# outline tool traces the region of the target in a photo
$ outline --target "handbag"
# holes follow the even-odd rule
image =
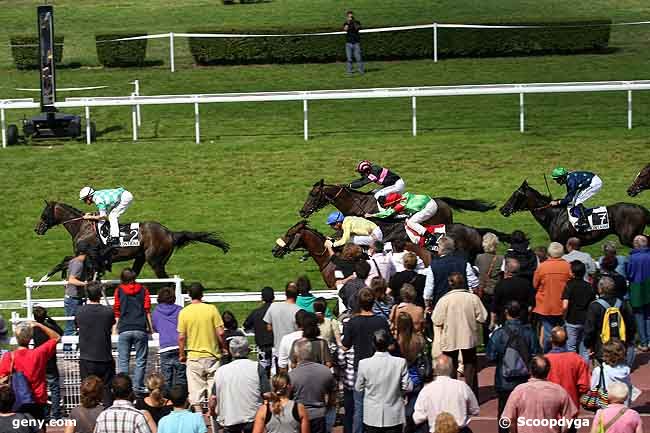
[[[35,403],[31,387],[25,375],[21,372],[14,370],[14,352],[10,352],[10,374],[2,379],[2,383],[6,386],[10,386],[12,389],[15,396],[15,401],[12,410],[17,413],[23,405]]]
[[[598,384],[580,397],[580,403],[583,408],[589,411],[595,412],[599,409],[606,408],[608,405],[608,396],[605,384],[604,371],[603,365],[601,363],[600,370],[600,375]]]

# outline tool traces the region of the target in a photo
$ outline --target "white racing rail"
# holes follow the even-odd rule
[[[417,136],[416,97],[453,96],[504,95],[519,95],[519,128],[522,133],[525,129],[525,114],[524,95],[529,94],[609,92],[627,92],[627,128],[632,129],[632,92],[650,90],[650,80],[618,81],[506,84],[381,88],[302,91],[205,94],[141,96],[103,97],[69,98],[53,105],[57,108],[85,108],[86,125],[90,125],[90,107],[126,106],[132,108],[132,124],[133,140],[138,141],[139,113],[140,107],[144,105],[173,105],[182,104],[194,106],[195,122],[195,142],[200,144],[200,104],[249,102],[301,101],[303,109],[303,134],[305,141],[309,138],[308,115],[308,101],[363,99],[410,98],[412,110],[412,135]],[[0,100],[0,117],[2,133],[2,145],[6,148],[6,127],[5,114],[6,110],[40,108],[38,103],[21,100]],[[90,144],[90,128],[86,127],[86,142]]]

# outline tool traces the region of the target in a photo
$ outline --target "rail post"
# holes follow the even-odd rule
[[[199,103],[197,102],[194,103],[195,124],[195,142],[196,144],[200,144],[200,122]]]
[[[175,72],[175,66],[174,45],[174,33],[170,31],[169,36],[169,40],[170,60],[170,68],[171,72]]]
[[[33,317],[32,295],[33,279],[30,277],[25,277],[25,291],[26,295],[25,299],[26,303],[27,317],[30,321]]]
[[[524,93],[522,92],[520,93],[519,94],[519,128],[521,133],[524,133],[525,129],[525,112],[524,97]]]
[[[89,106],[85,106],[85,111],[86,131],[86,144],[91,144],[91,136],[90,115],[90,108]]]
[[[416,103],[416,97],[412,95],[411,100],[412,104],[412,136],[417,136],[417,130]]]
[[[137,111],[135,103],[132,107],[132,119],[133,141],[137,141],[138,139],[138,134],[137,115]],[[132,92],[131,96],[133,99],[134,95]]]
[[[308,103],[307,99],[303,99],[303,131],[304,141],[308,141],[309,136],[308,121]]]
[[[433,24],[433,46],[434,62],[438,62],[438,25],[435,21]]]
[[[140,96],[139,89],[139,80],[135,79],[132,83],[134,86],[134,92],[135,96]],[[137,114],[137,121],[138,127],[141,127],[141,108],[139,104],[136,106]]]
[[[182,292],[182,282],[181,278],[177,275],[174,275],[175,283],[175,292],[176,304],[182,307],[184,307],[184,300]]]
[[[632,130],[632,118],[633,114],[632,112],[633,108],[632,97],[632,91],[628,89],[627,96],[627,126],[628,130]]]
[[[6,148],[7,145],[6,140],[7,142],[6,131],[6,123],[5,110],[4,108],[0,108],[0,122],[2,138],[2,148]]]

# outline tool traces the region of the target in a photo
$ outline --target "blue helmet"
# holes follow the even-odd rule
[[[335,211],[331,213],[330,213],[327,219],[327,224],[330,225],[340,222],[344,221],[344,215],[339,211]]]

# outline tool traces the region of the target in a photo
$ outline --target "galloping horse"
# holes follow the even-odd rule
[[[301,218],[307,218],[312,214],[320,210],[329,204],[333,205],[345,215],[358,216],[362,217],[366,214],[379,212],[378,206],[374,194],[362,192],[340,185],[327,185],[322,178],[312,188],[300,212]],[[453,222],[453,216],[452,209],[486,212],[495,208],[495,206],[480,200],[460,200],[447,197],[435,198],[438,208],[436,214],[424,224],[449,224]]]
[[[628,195],[632,197],[637,195],[644,190],[650,189],[650,164],[648,164],[638,174],[633,182],[627,190]]]
[[[325,246],[326,237],[316,230],[308,226],[307,221],[300,221],[289,229],[283,237],[278,239],[272,251],[273,257],[280,258],[293,251],[300,250],[306,250],[314,260],[318,266],[323,279],[328,288],[334,288],[336,284],[336,279],[334,274],[335,266],[331,261],[333,257]]]
[[[584,245],[594,244],[610,234],[616,234],[622,244],[631,247],[633,239],[636,235],[643,234],[644,229],[650,222],[650,211],[642,206],[626,203],[617,203],[607,207],[609,218],[610,228],[606,230],[596,230],[584,233],[577,232],[569,221],[568,213],[565,207],[548,207],[551,198],[543,195],[530,186],[525,180],[500,209],[501,215],[508,217],[518,211],[529,211],[537,221],[547,232],[551,240],[565,244],[570,237],[578,237]]]
[[[183,231],[173,232],[157,222],[142,222],[140,226],[139,238],[140,246],[134,247],[123,247],[113,248],[111,252],[112,261],[125,261],[134,259],[133,269],[138,275],[145,263],[149,264],[158,278],[167,278],[165,267],[174,251],[194,242],[206,243],[222,249],[226,253],[230,248],[229,244],[213,233]],[[45,201],[46,205],[35,228],[35,232],[39,235],[43,235],[51,228],[60,224],[64,226],[72,238],[74,251],[79,241],[86,241],[92,246],[100,246],[96,228],[96,222],[82,219],[84,212],[64,203]],[[56,268],[49,275],[57,272]],[[58,266],[62,267],[63,263]]]

